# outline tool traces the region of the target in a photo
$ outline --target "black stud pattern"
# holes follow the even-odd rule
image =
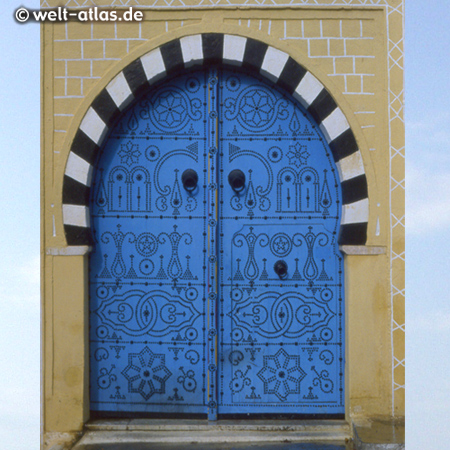
[[[343,261],[337,244],[342,200],[339,178],[330,150],[312,116],[285,91],[260,76],[250,76],[241,69],[211,67],[168,78],[158,89],[150,90],[124,112],[111,130],[96,162],[88,204],[95,244],[89,257],[91,409],[101,411],[200,413],[214,420],[218,413],[313,413],[342,414],[344,410]],[[95,136],[95,129],[84,122],[85,131]],[[83,180],[79,173],[69,166],[69,173]],[[182,47],[187,61],[189,49]],[[72,207],[73,213],[87,209]],[[262,65],[270,72],[267,62]]]

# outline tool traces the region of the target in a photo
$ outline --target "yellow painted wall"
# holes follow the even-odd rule
[[[286,52],[315,75],[326,87],[345,114],[357,140],[364,162],[369,190],[370,211],[367,247],[385,250],[385,254],[369,255],[350,254],[345,256],[346,290],[346,327],[347,365],[346,372],[347,418],[404,417],[405,364],[404,359],[404,148],[403,97],[403,2],[399,0],[364,1],[354,0],[344,7],[338,0],[298,0],[302,5],[255,7],[251,0],[242,0],[242,6],[200,7],[199,0],[186,0],[159,8],[138,7],[145,13],[142,23],[82,23],[42,24],[42,236],[43,276],[42,280],[44,432],[48,442],[74,436],[89,418],[87,352],[87,256],[84,249],[67,249],[62,222],[62,181],[71,143],[83,117],[95,97],[121,69],[138,57],[174,38],[209,31],[231,33],[255,38]],[[42,7],[57,6],[57,0],[45,0]],[[112,1],[96,2],[104,6]],[[73,433],[65,437],[57,433]]]

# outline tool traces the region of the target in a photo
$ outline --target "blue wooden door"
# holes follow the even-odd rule
[[[166,82],[133,105],[115,126],[101,152],[92,188],[91,211],[95,243],[90,262],[90,358],[91,410],[130,413],[206,414],[213,420],[220,414],[343,414],[343,265],[336,241],[339,219],[340,189],[336,170],[326,143],[310,116],[295,102],[264,82],[239,72],[211,70],[187,74]]]
[[[223,156],[220,161],[221,232],[219,241],[222,273],[220,296],[220,408],[220,413],[325,414],[343,414],[343,397],[344,349],[342,260],[336,240],[339,223],[340,188],[333,160],[326,143],[310,116],[297,104],[263,82],[240,74],[224,73],[220,93],[221,113],[220,146]],[[234,190],[226,178],[237,169],[245,176],[245,188]]]
[[[113,130],[102,151],[96,173],[92,209],[95,249],[91,256],[90,274],[91,346],[91,406],[92,410],[146,412],[205,413],[207,401],[207,303],[208,292],[207,255],[203,250],[207,248],[206,218],[207,178],[205,153],[208,149],[206,138],[208,113],[206,81],[206,73],[177,79],[144,97],[125,113]],[[181,178],[187,168],[199,174],[198,186],[192,193],[184,190]]]

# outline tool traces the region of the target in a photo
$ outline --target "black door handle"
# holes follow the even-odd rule
[[[275,263],[274,268],[274,269],[276,273],[279,277],[280,279],[284,279],[287,278],[288,266],[286,262],[282,260],[279,260]]]
[[[228,177],[228,181],[233,190],[237,193],[241,192],[245,187],[245,182],[246,180],[245,175],[242,171],[238,169],[235,169],[229,173]]]
[[[186,169],[183,173],[181,178],[183,186],[186,191],[191,193],[196,189],[198,182],[198,175],[195,170],[191,169]]]

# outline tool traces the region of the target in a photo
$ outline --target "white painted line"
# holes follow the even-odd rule
[[[334,111],[323,120],[319,127],[323,132],[328,143],[329,143],[339,136],[350,127],[346,118],[338,106]]]
[[[46,255],[59,256],[80,256],[88,254],[92,249],[92,247],[83,245],[85,246],[70,246],[58,248],[59,247],[46,247]]]
[[[224,43],[223,58],[224,62],[235,65],[242,65],[247,39],[239,36],[229,35],[224,35]]]
[[[148,80],[149,82],[153,82],[163,77],[166,72],[164,63],[161,52],[159,48],[158,48],[141,57],[141,61]]]
[[[349,204],[343,205],[341,225],[355,223],[363,223],[368,222],[369,214],[369,202],[368,198]]]
[[[185,67],[189,67],[193,65],[198,62],[200,62],[204,59],[203,54],[202,40],[201,35],[193,35],[191,36],[187,36],[180,39],[181,48]]]
[[[306,109],[312,103],[323,89],[324,87],[317,78],[313,76],[310,72],[307,72],[297,87],[293,95]]]
[[[343,245],[338,247],[344,254],[351,255],[377,255],[386,254],[386,250],[387,250],[385,246],[370,246],[360,245],[362,246],[354,245]]]
[[[63,220],[65,225],[70,225],[88,228],[90,226],[89,213],[89,208],[85,206],[77,205],[71,205],[63,204]]]
[[[70,151],[67,163],[65,174],[75,180],[89,187],[91,185],[92,177],[92,166],[85,160],[74,153]]]
[[[108,129],[106,125],[98,115],[96,111],[91,107],[90,107],[87,112],[82,121],[80,125],[80,129],[94,142],[99,146]]]
[[[132,101],[134,97],[130,88],[122,71],[106,86],[106,89],[110,95],[117,107],[122,111]]]
[[[336,164],[339,174],[341,182],[355,177],[361,175],[365,174],[364,166],[361,154],[359,150],[354,153],[338,161]]]
[[[277,81],[290,55],[284,52],[269,46],[266,52],[261,68],[260,72],[272,81]]]

